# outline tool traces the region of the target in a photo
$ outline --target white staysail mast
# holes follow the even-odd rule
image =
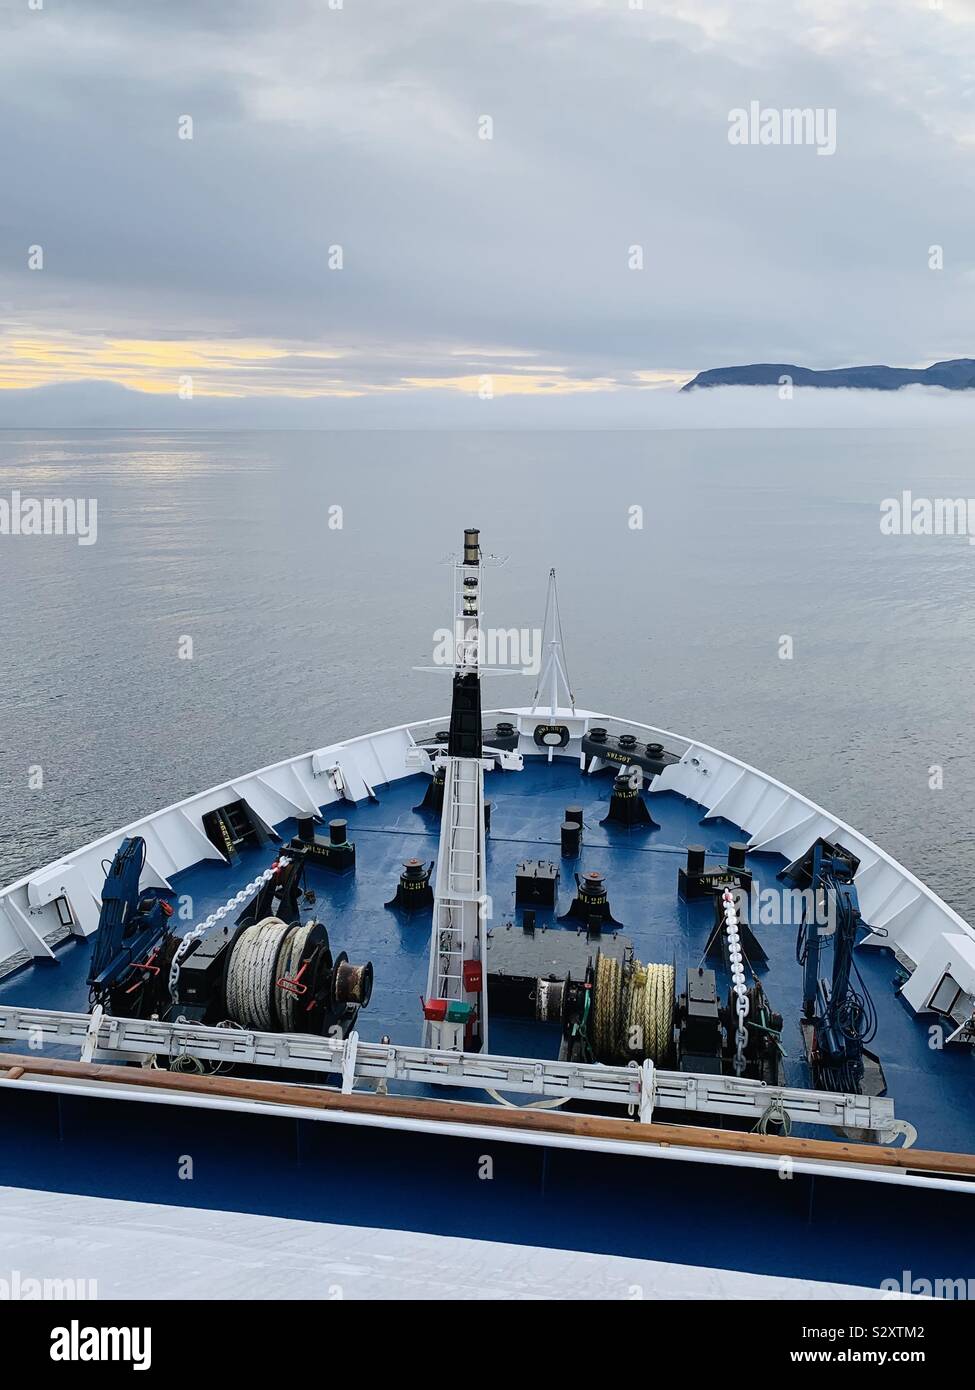
[[[556,572],[554,568],[550,570],[542,635],[543,648],[545,653],[531,707],[531,713],[535,714],[544,709],[542,691],[548,691],[549,711],[550,718],[554,723],[560,707],[560,688],[564,689],[566,702],[564,708],[569,708],[574,715],[576,710],[575,701],[567,673],[556,579]]]

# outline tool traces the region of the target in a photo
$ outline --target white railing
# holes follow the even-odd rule
[[[96,1010],[92,1015],[0,1005],[0,1039],[27,1044],[38,1055],[55,1046],[77,1050],[83,1059],[141,1063],[155,1056],[197,1058],[203,1063],[265,1067],[311,1073],[320,1083],[330,1076],[341,1076],[340,1089],[348,1094],[358,1082],[386,1089],[397,1083],[521,1095],[534,1099],[558,1099],[621,1107],[648,1123],[657,1109],[737,1117],[753,1121],[784,1112],[795,1123],[865,1131],[884,1143],[904,1134],[911,1143],[912,1127],[895,1118],[892,1099],[766,1085],[751,1079],[658,1070],[648,1063],[617,1067],[364,1042],[354,1033],[346,1040],[307,1035],[270,1033],[199,1025],[111,1017]],[[127,1071],[119,1066],[118,1083],[124,1085]]]

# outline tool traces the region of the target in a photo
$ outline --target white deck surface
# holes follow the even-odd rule
[[[28,1280],[95,1280],[98,1298],[187,1299],[449,1299],[835,1299],[881,1296],[880,1290],[746,1274],[652,1261],[447,1237],[0,1187],[0,1296]]]

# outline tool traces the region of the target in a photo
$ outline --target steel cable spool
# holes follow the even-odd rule
[[[560,1023],[563,1019],[563,1013],[568,984],[568,981],[539,979],[536,984],[536,1021],[550,1023]]]
[[[276,1020],[275,997],[279,992],[276,987],[278,957],[285,938],[291,928],[277,917],[269,917],[244,929],[236,939],[228,964],[225,991],[228,1017],[245,1027],[263,1031],[274,1031]]]

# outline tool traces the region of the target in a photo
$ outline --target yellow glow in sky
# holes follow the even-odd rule
[[[481,396],[546,396],[615,391],[626,385],[645,387],[679,382],[686,374],[648,370],[629,375],[628,382],[605,375],[587,377],[569,376],[562,367],[532,362],[530,367],[518,360],[533,355],[517,351],[463,349],[468,358],[461,372],[451,372],[451,359],[462,354],[457,350],[443,349],[443,370],[431,375],[408,374],[409,349],[399,350],[405,369],[401,377],[385,370],[380,377],[370,370],[368,356],[317,345],[267,342],[258,340],[102,338],[79,335],[12,331],[0,336],[0,390],[15,390],[65,382],[100,381],[155,395],[178,394],[190,389],[193,396],[239,398],[276,396],[301,398],[344,397],[438,390]],[[470,355],[496,358],[480,373],[471,371]]]

